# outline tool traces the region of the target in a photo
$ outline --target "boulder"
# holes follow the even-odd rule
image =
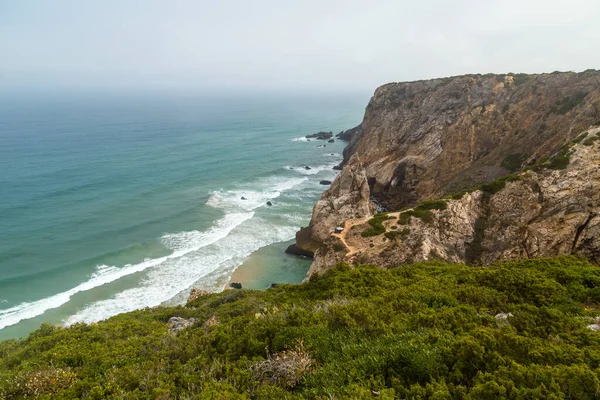
[[[210,293],[209,292],[193,287],[190,292],[190,294],[187,300],[187,303],[189,303],[197,299],[198,298],[206,295]]]
[[[241,200],[247,200],[247,198],[243,196],[242,195]]]
[[[232,288],[235,289],[242,289],[242,283],[236,282],[232,282],[228,285]]]
[[[271,201],[267,201],[266,204],[268,206],[272,206],[273,205]]]
[[[294,243],[286,248],[285,253],[297,256],[304,258],[312,258],[313,256],[313,252],[308,250],[307,250],[297,247]]]
[[[336,141],[334,139],[330,139],[329,138],[328,143],[333,143]]]
[[[307,166],[305,166],[304,169],[307,170],[311,170],[311,167]]]
[[[332,182],[328,180],[321,180],[319,183],[319,184],[324,185],[331,185]]]
[[[334,170],[340,170],[340,171],[344,168],[340,165],[337,165],[332,168]]]
[[[195,323],[195,319],[193,318],[187,319],[179,317],[171,317],[168,322],[168,331],[171,333],[176,333],[191,326]]]

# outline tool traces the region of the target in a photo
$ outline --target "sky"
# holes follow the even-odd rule
[[[372,89],[387,82],[435,78],[469,73],[544,72],[600,68],[600,3],[596,0],[475,0],[424,0],[418,1],[388,0],[307,0],[297,1],[275,0],[52,0],[0,0],[0,86],[127,87],[234,87],[269,88]]]

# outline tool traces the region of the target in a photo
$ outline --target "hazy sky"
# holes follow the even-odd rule
[[[133,86],[218,86],[346,88],[371,89],[383,83],[470,73],[503,72],[543,72],[600,68],[600,0],[471,0],[373,0],[369,1],[313,0],[292,1],[274,0],[153,1],[149,0],[0,0],[0,85]]]

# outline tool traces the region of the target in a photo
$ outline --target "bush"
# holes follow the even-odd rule
[[[551,108],[551,112],[557,114],[564,115],[575,107],[583,102],[588,93],[586,92],[579,92],[575,94],[567,97],[566,97],[561,100],[556,102],[555,105]]]
[[[520,153],[516,153],[507,156],[503,159],[500,165],[509,171],[513,172],[518,170],[527,157],[526,155]]]
[[[376,214],[373,218],[368,221],[368,223],[371,227],[363,231],[361,234],[362,237],[368,237],[375,236],[383,234],[386,230],[383,225],[383,221],[393,219],[393,217],[389,217],[386,212]]]
[[[272,355],[267,354],[267,359],[256,363],[251,367],[252,373],[252,379],[263,382],[266,381],[284,388],[291,388],[297,385],[300,380],[314,365],[314,361],[305,348],[302,339],[295,342],[293,347]]]
[[[89,399],[115,398],[142,399],[241,398],[265,399],[370,398],[374,392],[384,399],[404,398],[477,399],[500,398],[528,399],[545,398],[598,399],[600,391],[600,333],[586,327],[600,315],[595,304],[600,296],[600,268],[574,256],[504,262],[485,267],[431,262],[397,266],[387,270],[373,266],[340,264],[300,285],[282,285],[263,291],[228,291],[200,296],[185,306],[153,308],[122,314],[93,325],[78,324],[68,328],[44,326],[24,339],[0,342],[0,398]],[[175,334],[169,334],[166,323],[172,317],[195,318],[198,323]],[[495,316],[500,313],[513,315],[501,323]],[[205,322],[214,317],[220,323],[205,328]]]

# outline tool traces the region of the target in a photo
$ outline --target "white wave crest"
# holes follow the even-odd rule
[[[307,181],[307,178],[294,178],[292,179],[282,177],[278,178],[271,178],[265,179],[254,184],[243,185],[235,189],[226,191],[220,190],[210,192],[210,196],[206,203],[206,205],[216,208],[231,210],[243,210],[250,211],[262,206],[265,206],[267,201],[279,197],[281,193],[289,190]]]
[[[68,302],[74,294],[95,288],[117,280],[123,277],[171,262],[180,259],[189,253],[197,251],[227,237],[232,230],[244,222],[252,218],[254,212],[229,214],[222,218],[211,228],[204,232],[193,231],[166,235],[161,239],[165,245],[173,250],[172,254],[159,258],[146,260],[141,263],[120,267],[102,265],[97,267],[96,271],[91,275],[89,280],[67,291],[36,301],[21,304],[5,310],[0,310],[0,329],[13,325],[22,320],[33,318],[42,314],[47,310],[59,307]]]
[[[246,223],[238,226],[227,237],[212,244],[178,258],[172,259],[156,268],[148,271],[148,275],[140,286],[122,291],[109,299],[98,301],[65,320],[67,325],[79,322],[84,322],[88,323],[98,321],[119,313],[126,312],[141,308],[157,306],[171,299],[199,281],[205,280],[214,284],[216,276],[229,277],[236,267],[253,252],[264,246],[277,242],[288,240],[294,237],[296,227],[279,225],[260,218],[254,218]]]

